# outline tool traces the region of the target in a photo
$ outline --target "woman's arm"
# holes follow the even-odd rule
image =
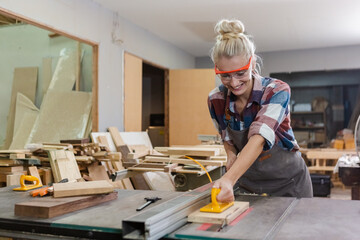
[[[249,138],[248,142],[242,150],[231,167],[220,179],[216,181],[213,187],[222,189],[216,199],[220,202],[229,202],[234,201],[233,186],[236,182],[247,170],[255,161],[261,153],[263,149],[265,143],[265,139],[260,135],[254,135]],[[224,145],[226,150],[225,143]]]
[[[227,161],[226,170],[229,170],[235,161],[237,157],[237,151],[234,146],[235,145],[230,145],[228,142],[224,141],[224,148],[227,155]]]

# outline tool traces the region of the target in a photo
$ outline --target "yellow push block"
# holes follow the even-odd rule
[[[234,205],[234,202],[226,203],[218,203],[216,199],[216,196],[220,193],[221,189],[216,188],[212,188],[211,195],[211,201],[213,201],[200,209],[201,212],[207,212],[220,213],[232,206]]]
[[[26,191],[31,189],[38,188],[43,186],[40,182],[38,178],[34,176],[28,175],[22,175],[20,178],[20,187],[12,189],[15,191]],[[29,185],[25,185],[25,181],[35,181],[35,184]]]

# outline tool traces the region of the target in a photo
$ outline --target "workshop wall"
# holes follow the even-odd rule
[[[99,104],[99,131],[104,131],[109,126],[116,126],[123,131],[123,55],[124,51],[129,52],[153,63],[170,69],[183,68],[194,68],[195,64],[195,58],[169,43],[117,16],[112,12],[103,8],[97,4],[86,0],[69,0],[65,1],[57,0],[20,0],[14,1],[0,0],[0,7],[12,12],[19,14],[43,24],[84,39],[99,43],[99,57],[98,74],[99,84],[98,88]]]
[[[360,68],[359,54],[360,50],[360,45],[355,45],[353,46],[333,47],[313,49],[308,49],[271,52],[261,52],[257,54],[263,59],[262,76],[268,76],[272,73],[277,72],[312,71],[317,70],[353,69]],[[213,68],[214,66],[210,58],[211,57],[201,57],[196,59],[196,68]]]

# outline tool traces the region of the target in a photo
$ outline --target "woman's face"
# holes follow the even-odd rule
[[[224,86],[228,88],[235,96],[240,96],[251,91],[252,85],[252,66],[251,59],[246,59],[242,56],[234,56],[229,58],[227,57],[221,57],[218,62],[216,66],[217,69],[222,72],[218,74]],[[240,69],[249,64],[249,68]],[[238,69],[240,71],[233,71]]]

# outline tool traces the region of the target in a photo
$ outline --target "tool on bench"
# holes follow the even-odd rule
[[[146,197],[144,198],[147,202],[138,208],[137,207],[136,211],[140,211],[144,209],[146,207],[152,203],[156,202],[157,201],[162,199],[158,197],[150,197],[148,198]]]
[[[217,188],[212,188],[211,193],[211,200],[212,202],[205,206],[200,209],[201,212],[209,212],[220,213],[227,209],[233,205],[234,205],[234,202],[226,203],[218,203],[216,199],[216,196],[220,193],[221,189]]]
[[[32,197],[41,196],[41,197],[52,193],[53,191],[53,187],[51,183],[49,186],[38,189],[30,192],[30,194]],[[63,183],[68,182],[68,178],[66,178],[59,181],[59,183]]]
[[[43,186],[40,182],[38,178],[34,176],[28,175],[21,175],[20,180],[20,187],[12,189],[18,191],[26,191],[32,189],[38,188]],[[35,184],[27,185],[26,186],[25,181],[31,181],[31,182],[35,181]]]

